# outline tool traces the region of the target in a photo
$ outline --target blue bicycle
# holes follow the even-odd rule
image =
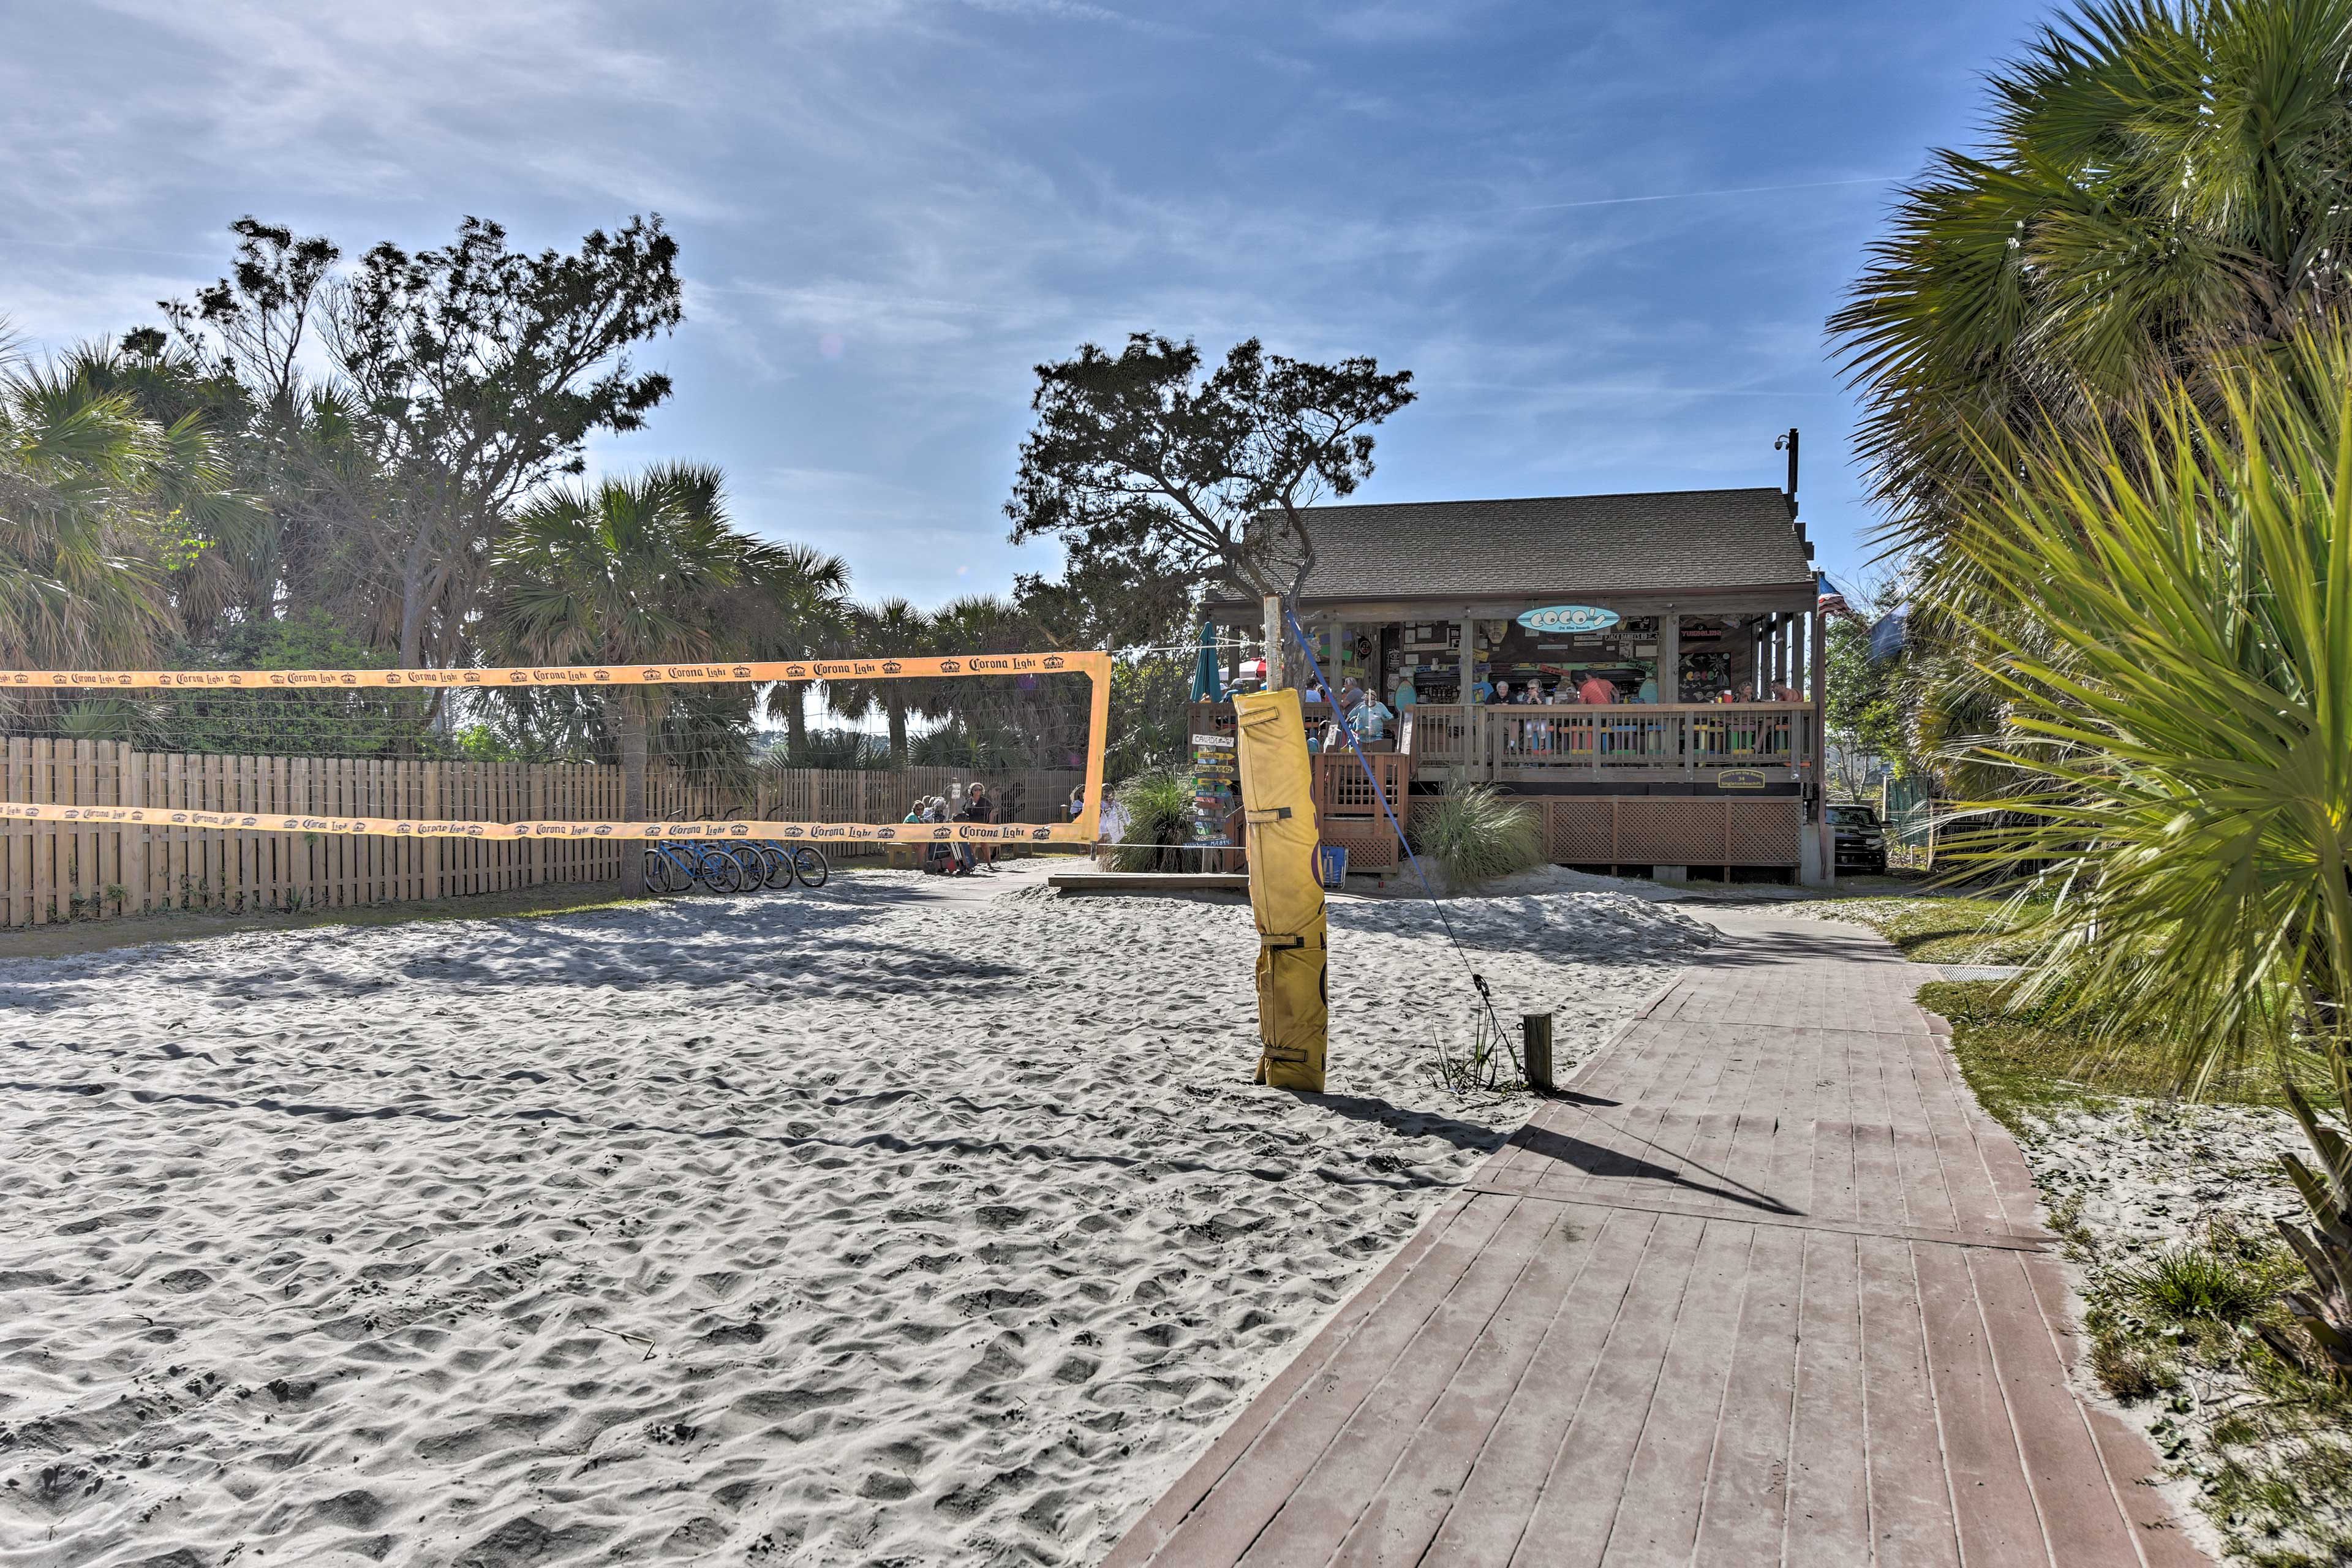
[[[749,847],[760,852],[763,861],[763,886],[775,891],[789,888],[794,881],[812,889],[823,887],[829,875],[829,864],[820,849],[809,845],[784,846],[772,841],[755,841]]]
[[[719,893],[735,893],[763,885],[768,866],[749,844],[722,844],[705,841],[683,840],[651,843],[645,850],[647,890],[677,895],[700,887]]]

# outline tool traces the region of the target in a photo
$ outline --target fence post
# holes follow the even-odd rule
[[[425,839],[425,897],[436,900],[444,896],[443,874],[443,851],[446,843],[442,837],[436,836]],[[437,762],[425,763],[425,817],[429,820],[438,819],[440,813],[442,773],[447,763]]]

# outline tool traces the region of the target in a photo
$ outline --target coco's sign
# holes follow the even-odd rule
[[[1622,616],[1612,609],[1584,605],[1556,605],[1523,611],[1517,618],[1519,625],[1539,633],[1590,633],[1602,631],[1617,625]]]

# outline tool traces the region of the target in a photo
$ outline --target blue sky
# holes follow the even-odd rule
[[[1008,545],[1002,515],[1036,362],[1142,328],[1196,339],[1212,353],[1247,334],[1298,357],[1366,353],[1414,371],[1421,400],[1381,432],[1378,472],[1358,500],[1399,500],[1780,483],[1779,430],[1804,430],[1804,516],[1832,574],[1861,565],[1871,520],[1848,442],[1853,414],[1821,332],[1890,200],[1932,145],[1967,142],[1981,110],[1979,79],[2047,14],[2042,5],[1343,3],[1141,5],[1135,0],[858,0],[649,5],[533,0],[325,6],[247,0],[0,3],[0,310],[37,351],[124,329],[226,268],[228,221],[245,213],[335,237],[352,255],[381,237],[429,246],[468,213],[499,219],[533,248],[657,209],[681,238],[689,320],[646,353],[679,384],[647,431],[596,446],[600,469],[688,456],[724,465],[741,521],[844,553],[861,594],[933,603],[1052,564],[1045,551]]]

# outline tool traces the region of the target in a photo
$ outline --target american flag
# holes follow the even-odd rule
[[[1817,574],[1817,607],[1821,613],[1832,616],[1854,614],[1847,600],[1824,574]]]

